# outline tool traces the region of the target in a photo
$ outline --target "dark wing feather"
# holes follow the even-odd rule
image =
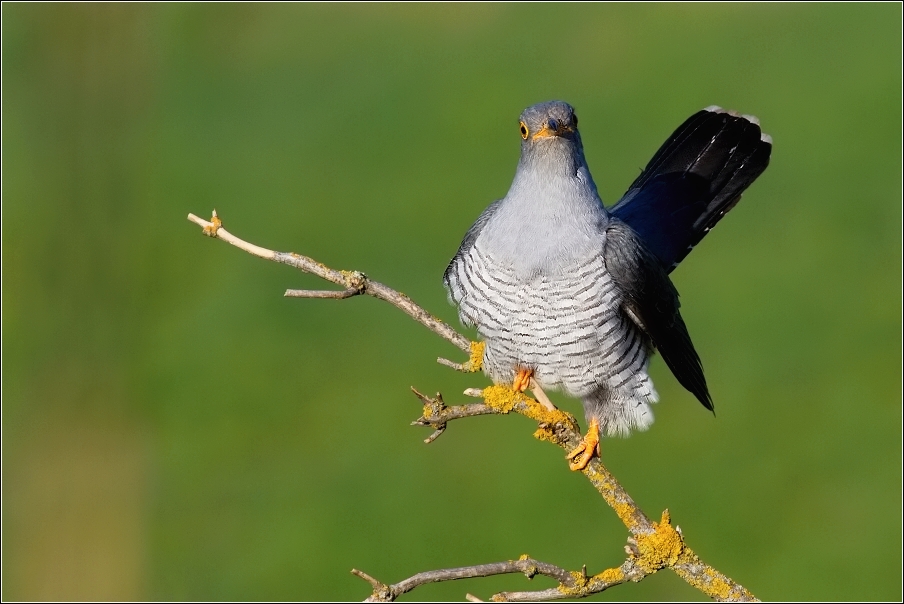
[[[679,311],[680,306],[678,293],[658,259],[630,227],[617,219],[613,219],[607,229],[604,259],[608,271],[623,295],[623,310],[648,336],[678,381],[708,409],[713,409],[701,363]]]
[[[706,234],[740,199],[741,194],[768,166],[772,146],[770,138],[762,133],[754,118],[736,115],[717,108],[700,110],[683,123],[661,147],[622,198],[610,211],[634,230],[669,273]]]

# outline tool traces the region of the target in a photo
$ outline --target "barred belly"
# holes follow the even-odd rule
[[[511,383],[519,368],[533,369],[536,382],[543,388],[560,389],[569,395],[584,399],[587,415],[604,419],[602,408],[614,404],[655,402],[656,396],[646,372],[650,349],[645,337],[631,320],[620,310],[621,294],[605,267],[602,251],[582,260],[556,266],[555,273],[538,273],[527,278],[481,252],[475,244],[465,255],[458,257],[447,277],[450,296],[459,307],[462,322],[475,326],[485,342],[484,370],[495,383]],[[645,428],[639,424],[612,428],[609,432],[622,433],[633,427]]]

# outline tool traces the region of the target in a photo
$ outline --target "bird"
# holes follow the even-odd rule
[[[471,226],[444,273],[442,281],[463,325],[475,327],[484,344],[482,370],[496,384],[509,384],[518,392],[530,388],[538,401],[553,409],[545,390],[557,390],[582,401],[588,426],[580,445],[566,455],[572,470],[583,470],[594,455],[599,456],[601,436],[626,436],[635,430],[646,430],[654,420],[651,406],[660,399],[647,370],[652,356],[657,351],[680,384],[708,410],[714,410],[701,362],[680,313],[679,294],[668,275],[739,200],[744,190],[768,167],[773,139],[762,132],[757,118],[711,106],[692,114],[664,143],[615,205],[605,208],[586,162],[575,108],[563,101],[550,101],[529,106],[520,115],[521,154],[511,186],[504,197],[491,203]]]

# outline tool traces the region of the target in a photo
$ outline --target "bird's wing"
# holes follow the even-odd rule
[[[493,202],[486,208],[466,233],[458,250],[452,259],[444,272],[443,281],[445,286],[450,293],[453,294],[450,277],[457,262],[466,257],[470,250],[473,246],[483,228],[497,210],[502,199]]]
[[[729,210],[739,201],[742,193],[768,166],[772,146],[771,137],[762,133],[755,117],[732,114],[716,107],[700,110],[684,122],[661,147],[622,198],[610,212],[633,228],[669,273]]]
[[[701,363],[679,311],[678,293],[658,259],[630,227],[617,219],[613,219],[607,228],[604,255],[606,268],[623,295],[622,311],[647,334],[678,381],[708,409],[712,410],[713,406],[706,383]]]

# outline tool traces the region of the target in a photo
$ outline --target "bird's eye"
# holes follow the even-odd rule
[[[573,120],[573,124],[575,128],[578,126],[578,116],[575,114],[572,115]]]
[[[524,121],[520,122],[520,131],[522,138],[526,140],[528,138],[529,132],[528,128],[524,122],[522,122]]]

